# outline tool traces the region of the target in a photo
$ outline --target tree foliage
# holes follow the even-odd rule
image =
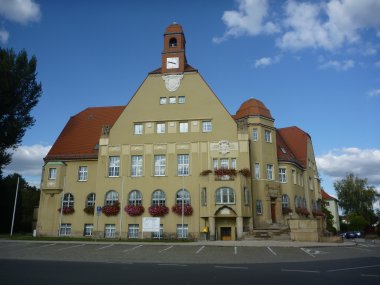
[[[367,184],[367,179],[360,178],[352,173],[348,173],[345,178],[341,180],[334,183],[334,187],[338,196],[340,206],[343,210],[346,215],[350,216],[354,215],[363,217],[367,223],[367,225],[373,224],[377,219],[373,209],[373,203],[378,199],[378,195],[375,189]]]
[[[29,61],[25,49],[17,54],[11,49],[4,49],[0,48],[0,131],[0,179],[2,176],[2,169],[11,162],[11,155],[9,152],[10,149],[15,149],[20,143],[27,129],[33,125],[35,121],[31,115],[31,111],[37,104],[42,93],[41,83],[38,83],[36,79],[36,71],[37,61],[34,55]]]
[[[324,201],[323,203],[322,201],[322,205],[321,205],[323,213],[325,214],[326,222],[326,227],[327,231],[332,232],[330,233],[336,234],[337,231],[335,227],[334,226],[334,217],[330,211],[327,208]]]

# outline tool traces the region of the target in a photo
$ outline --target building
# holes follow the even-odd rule
[[[333,225],[338,232],[340,231],[340,224],[338,208],[338,199],[330,195],[322,189],[321,188],[322,198],[325,204],[326,209],[330,211],[330,212],[333,216]]]
[[[160,217],[160,233],[144,233],[145,237],[162,235],[167,238],[203,238],[229,240],[241,239],[255,229],[276,228],[288,228],[288,219],[313,219],[311,213],[320,206],[321,195],[318,174],[310,135],[296,127],[276,129],[271,113],[261,101],[251,98],[244,102],[234,115],[230,114],[196,69],[188,64],[186,56],[186,42],[182,27],[175,23],[168,26],[164,34],[164,44],[161,67],[149,73],[141,85],[126,106],[88,108],[71,117],[45,158],[41,186],[42,192],[40,203],[37,231],[39,235],[58,235],[136,238],[142,236],[142,221],[144,217]],[[97,215],[97,207],[102,207],[102,215]]]

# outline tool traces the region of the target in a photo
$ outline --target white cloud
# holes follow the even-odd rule
[[[28,146],[21,146],[11,153],[13,153],[12,158],[12,162],[4,170],[4,174],[18,173],[24,176],[40,176],[41,174],[43,163],[43,159],[47,154],[51,147],[52,146],[45,146],[38,144],[34,145]]]
[[[367,94],[371,97],[375,97],[380,96],[380,89],[373,89],[375,90],[372,90]]]
[[[9,38],[9,34],[5,29],[1,28],[0,29],[0,43],[5,44],[7,43]]]
[[[330,68],[334,69],[338,71],[346,71],[349,69],[353,68],[355,65],[355,61],[351,60],[338,61],[334,60],[330,60],[330,61],[325,62],[320,65],[319,68],[324,69],[330,69]]]
[[[326,154],[316,157],[316,159],[319,171],[335,180],[344,178],[348,172],[352,172],[362,178],[368,178],[368,184],[374,186],[378,189],[380,189],[380,149],[361,149],[353,147],[351,148],[344,148],[331,151]]]
[[[269,57],[263,57],[255,61],[255,68],[263,67],[267,67],[268,66],[276,63],[279,62],[280,58],[281,57],[277,56],[273,58]]]
[[[279,27],[271,21],[265,21],[268,15],[268,4],[267,0],[236,0],[239,4],[238,11],[225,11],[222,17],[223,21],[227,27],[226,31],[222,37],[214,37],[213,40],[216,44],[226,40],[230,37],[238,37],[244,34],[247,34],[251,36],[255,36],[261,34],[271,34],[279,31]]]
[[[8,20],[24,24],[34,21],[39,21],[41,14],[40,8],[39,4],[35,3],[34,0],[0,0],[0,15],[1,15]]]

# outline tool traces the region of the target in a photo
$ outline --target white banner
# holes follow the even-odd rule
[[[143,232],[159,232],[160,230],[160,218],[154,217],[144,217],[143,219],[143,223],[142,228],[143,226]]]

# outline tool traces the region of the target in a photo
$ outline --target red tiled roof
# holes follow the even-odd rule
[[[196,71],[194,72],[199,71],[191,66],[192,65],[186,64],[184,71],[185,72],[191,72]],[[148,73],[151,74],[159,74],[163,73],[161,72],[161,68],[162,67],[158,68]]]
[[[244,102],[240,107],[235,116],[233,116],[235,120],[238,119],[250,116],[262,116],[273,120],[273,119],[270,112],[266,107],[261,101],[256,99],[250,98],[250,99]]]
[[[111,107],[96,107],[88,108],[77,114],[71,117],[57,139],[45,158],[45,161],[68,159],[98,158],[98,149],[97,147],[101,133],[102,128],[104,125],[108,125],[112,126],[125,108],[127,106],[115,106]]]
[[[279,161],[283,161],[290,162],[294,163],[302,167],[303,167],[301,163],[297,160],[296,156],[294,155],[292,151],[288,146],[285,141],[282,137],[278,130],[276,130],[276,134],[277,152],[277,156]]]
[[[323,188],[321,188],[322,199],[325,200],[334,200],[338,202],[338,201],[335,197],[331,196],[326,192],[325,192]]]
[[[310,136],[305,132],[299,128],[295,126],[292,127],[284,128],[282,128],[277,130],[282,138],[286,144],[291,150],[295,157],[302,167],[306,168],[307,166],[307,148],[308,138],[310,138]]]

